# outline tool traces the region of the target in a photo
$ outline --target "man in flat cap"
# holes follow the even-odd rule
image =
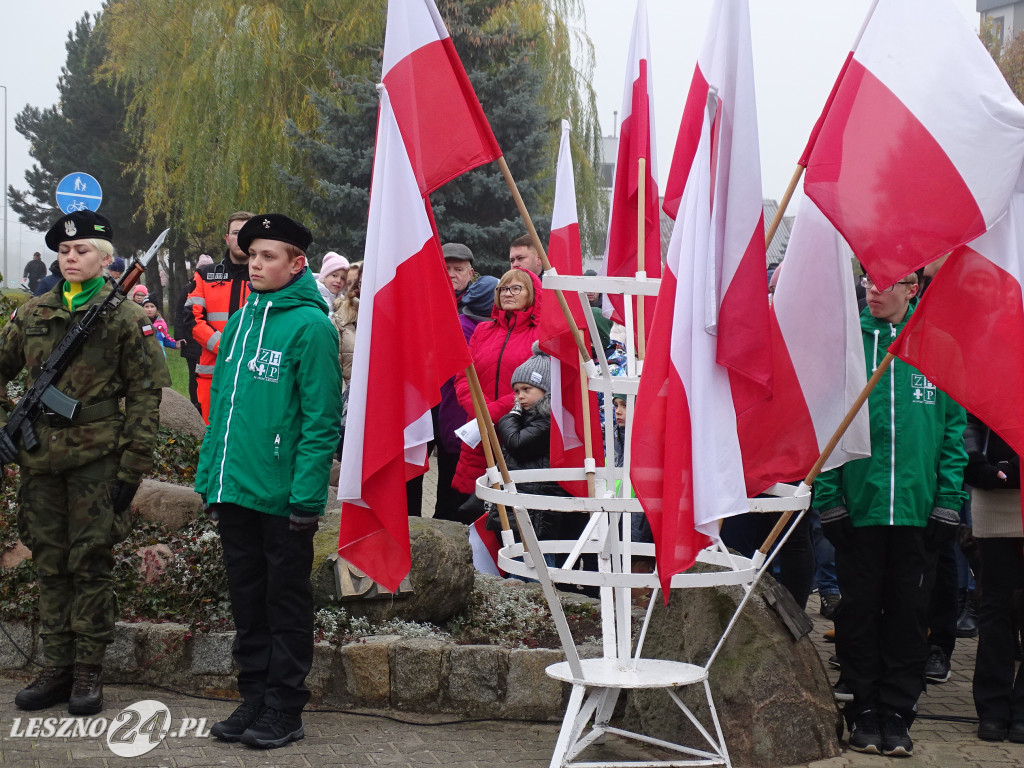
[[[212,378],[210,423],[201,450],[195,486],[219,524],[236,632],[233,654],[239,668],[238,689],[244,701],[230,716],[210,729],[216,738],[262,748],[279,747],[304,737],[301,713],[311,694],[305,684],[313,659],[312,541],[327,500],[329,477],[340,428],[342,401],[342,377],[338,357],[338,337],[304,255],[313,237],[304,226],[281,214],[258,214],[249,219],[237,234],[238,247],[247,252],[252,289],[243,308],[229,319],[221,340],[222,355]]]
[[[5,431],[0,431],[0,462],[20,464],[17,518],[21,540],[31,549],[39,580],[39,606],[44,666],[35,680],[15,697],[15,704],[22,710],[47,709],[65,701],[72,715],[91,715],[102,710],[102,662],[118,616],[113,584],[113,546],[125,538],[130,528],[130,505],[143,476],[152,469],[162,387],[172,384],[150,320],[136,303],[125,300],[106,309],[59,381],[60,391],[81,403],[77,416],[71,419],[46,411],[32,424],[40,445],[30,452],[15,444]],[[57,252],[62,278],[49,290],[23,304],[0,334],[0,386],[4,387],[24,368],[31,387],[43,364],[71,326],[110,294],[115,286],[102,275],[113,254],[111,223],[104,217],[88,210],[65,215],[55,222],[45,237],[48,248]]]

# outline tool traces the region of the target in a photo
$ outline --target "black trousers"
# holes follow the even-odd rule
[[[815,562],[809,516],[805,515],[796,526],[774,561],[779,569],[774,578],[789,591],[800,608],[805,609],[813,584],[815,572]],[[723,521],[721,531],[722,539],[728,547],[734,549],[746,557],[750,557],[762,545],[781,515],[777,513],[747,513],[727,518]]]
[[[313,558],[313,530],[298,532],[289,530],[289,517],[266,514],[235,505],[218,505],[220,516],[219,529],[222,542],[236,633],[233,656],[239,668],[238,687],[244,701],[254,701],[291,714],[299,714],[311,696],[305,682],[313,661],[313,596],[310,578]]]
[[[943,544],[937,553],[935,579],[929,604],[928,625],[930,630],[929,643],[942,649],[947,659],[951,658],[955,647],[958,612],[957,594],[958,590],[958,574],[955,549],[959,546],[954,539]]]
[[[978,619],[979,639],[973,685],[973,695],[979,719],[1024,723],[1024,665],[1015,672],[1015,642],[1012,612],[1013,591],[1024,588],[1024,538],[977,538],[981,564],[979,579],[981,602]]]
[[[924,689],[924,669],[929,651],[927,616],[935,566],[935,553],[927,549],[924,542],[924,528],[905,526],[869,526],[853,529],[846,545],[836,548],[837,575],[843,598],[835,619],[837,653],[842,667],[842,679],[855,697],[843,710],[849,724],[865,709],[899,714],[910,724],[915,717],[917,700]]]
[[[452,482],[454,478],[459,457],[459,452],[451,453],[444,449],[442,442],[439,440],[435,443],[437,468],[437,495],[434,513],[435,519],[453,520],[467,524],[472,524],[476,519],[468,519],[459,510],[460,506],[471,497],[452,489]]]

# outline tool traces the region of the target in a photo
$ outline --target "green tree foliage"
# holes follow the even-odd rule
[[[1004,45],[990,19],[982,23],[979,35],[983,43],[993,58],[1010,87],[1018,99],[1024,101],[1024,32],[1019,33]]]
[[[105,30],[102,15],[93,20],[86,13],[68,36],[66,62],[58,82],[59,101],[55,106],[44,109],[28,106],[15,117],[15,128],[31,143],[31,152],[36,162],[25,174],[28,189],[18,190],[13,185],[8,188],[9,205],[23,223],[44,232],[61,213],[55,204],[56,185],[62,177],[75,171],[88,172],[98,179],[104,190],[101,212],[115,224],[115,243],[121,252],[130,253],[148,246],[152,238],[146,223],[135,217],[141,206],[141,196],[136,190],[135,176],[128,169],[136,160],[136,144],[124,128],[127,97],[110,83],[99,80],[97,74],[105,55]]]
[[[549,217],[539,214],[551,208],[540,204],[540,194],[551,186],[553,169],[546,162],[550,143],[556,138],[542,104],[543,74],[534,64],[537,43],[515,23],[496,28],[487,24],[489,3],[461,1],[448,6],[452,37],[472,81],[525,200],[543,237]],[[290,125],[297,150],[304,156],[304,175],[282,174],[298,203],[309,211],[321,250],[342,249],[352,258],[362,258],[378,105],[375,83],[380,79],[378,69],[371,76],[339,78],[335,95],[315,100],[320,121],[316,129],[304,132]],[[476,270],[497,275],[508,269],[508,242],[526,231],[496,163],[457,177],[430,196],[441,240],[463,242],[474,251]]]
[[[306,149],[295,137],[315,133],[324,122],[323,104],[341,97],[345,88],[334,88],[338,78],[371,76],[381,57],[387,5],[379,0],[252,0],[242,3],[219,0],[111,0],[106,14],[109,22],[109,57],[104,71],[115,81],[132,87],[128,126],[141,137],[142,154],[136,169],[146,176],[145,205],[149,212],[178,210],[177,221],[201,241],[219,232],[225,215],[234,208],[295,210],[294,185],[281,184],[279,172],[311,182]],[[472,34],[465,38],[471,47],[478,42],[482,57],[488,44],[516,28],[532,46],[530,62],[543,76],[537,99],[545,115],[537,127],[557,136],[558,119],[567,115],[577,128],[583,160],[577,179],[583,192],[583,219],[600,206],[593,166],[597,150],[597,122],[589,79],[593,56],[588,44],[577,46],[576,60],[565,41],[586,38],[570,23],[581,15],[581,0],[442,0],[438,6],[457,40],[462,25]],[[556,141],[543,142],[529,149],[551,167]],[[514,173],[519,162],[509,147],[504,147]],[[361,151],[347,141],[335,141],[337,147]],[[551,201],[550,182],[539,199]],[[289,124],[295,127],[290,138],[284,127]]]

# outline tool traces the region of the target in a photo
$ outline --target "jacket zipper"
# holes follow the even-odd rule
[[[499,397],[499,391],[501,378],[500,375],[501,363],[503,356],[503,354],[515,325],[516,319],[517,318],[513,317],[510,324],[498,356],[496,369],[494,398],[495,402]]]
[[[895,466],[895,394],[896,362],[894,359],[889,369],[890,387],[890,430],[891,434],[890,459],[890,518],[889,525],[894,525]],[[896,337],[896,333],[895,326],[890,325],[892,338]]]
[[[241,362],[245,357],[244,353],[248,336],[255,321],[256,311],[260,298],[258,295],[252,309],[249,326],[243,336],[241,353],[236,364],[236,369],[233,380],[228,415],[226,420],[220,471],[218,475],[218,488],[216,502],[220,502],[223,489],[223,483],[231,421],[233,416],[233,408],[237,391],[238,378],[241,368]]]

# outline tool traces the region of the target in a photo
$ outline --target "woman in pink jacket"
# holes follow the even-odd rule
[[[503,275],[495,290],[495,303],[490,320],[479,324],[471,337],[469,348],[481,385],[491,419],[495,423],[512,409],[515,399],[510,380],[515,369],[532,355],[532,344],[538,339],[542,294],[540,277],[521,269],[512,269]],[[473,494],[476,479],[485,472],[486,462],[482,445],[472,448],[463,443],[452,486],[459,493]],[[469,386],[464,373],[460,373],[456,379],[456,394],[461,407],[472,416],[474,412]]]

